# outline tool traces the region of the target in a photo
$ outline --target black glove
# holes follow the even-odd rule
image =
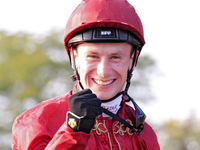
[[[67,114],[67,124],[72,128],[74,132],[81,131],[85,132],[86,133],[90,133],[90,132],[93,127],[95,123],[95,120],[97,116],[102,114],[101,101],[102,100],[98,99],[96,95],[92,93],[90,89],[85,89],[69,97],[68,101],[69,105],[69,111]]]

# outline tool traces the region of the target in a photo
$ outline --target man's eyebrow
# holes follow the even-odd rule
[[[99,54],[99,52],[91,50],[90,50],[85,53],[89,54],[87,53],[92,54]]]
[[[86,51],[85,55],[86,54],[100,54],[100,50],[94,50],[93,49]],[[110,53],[109,55],[125,55],[124,52],[125,51],[120,50],[119,51]],[[109,50],[108,49],[108,51],[109,51]]]
[[[124,55],[124,52],[120,51],[116,52],[111,53],[111,55]]]
[[[115,52],[113,53],[110,54],[113,55],[124,54],[121,52]]]

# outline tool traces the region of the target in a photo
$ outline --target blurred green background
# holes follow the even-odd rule
[[[12,34],[2,30],[0,33],[0,115],[0,149],[5,150],[11,149],[11,131],[14,120],[21,113],[33,107],[44,100],[65,94],[73,87],[74,83],[70,80],[70,75],[74,74],[69,63],[68,57],[62,42],[63,34],[63,30],[51,30],[48,34],[43,36],[24,32],[20,32]],[[186,120],[171,119],[167,120],[161,124],[157,124],[151,123],[151,118],[147,118],[147,122],[153,127],[157,134],[160,145],[162,150],[200,150],[200,122],[195,115],[191,113],[191,114]],[[151,85],[151,75],[155,73],[159,69],[155,60],[148,55],[142,55],[139,59],[137,67],[133,75],[132,84],[129,93],[135,100],[148,106],[150,102],[156,102],[155,93],[153,93]]]

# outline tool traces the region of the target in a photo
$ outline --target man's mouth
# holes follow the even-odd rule
[[[95,83],[97,83],[99,85],[107,85],[113,82],[115,80],[113,79],[114,80],[104,81],[96,79],[93,79]]]

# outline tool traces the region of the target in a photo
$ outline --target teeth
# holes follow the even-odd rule
[[[96,80],[94,79],[95,82],[100,85],[107,85],[113,82],[113,80],[108,81],[104,82],[99,80]]]

